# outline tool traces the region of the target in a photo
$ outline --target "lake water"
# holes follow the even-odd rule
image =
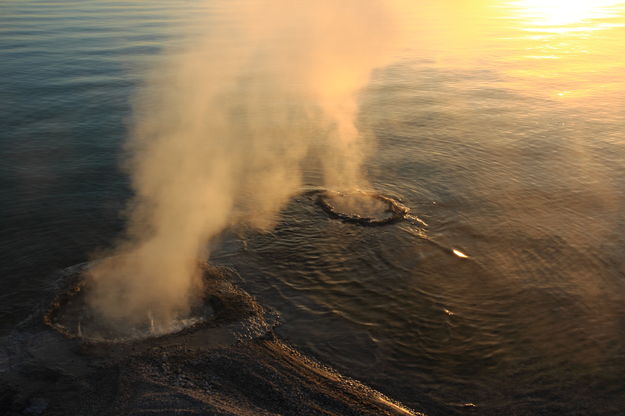
[[[225,235],[213,249],[212,261],[235,267],[243,278],[242,287],[282,314],[283,324],[276,332],[297,348],[427,415],[467,414],[502,415],[617,415],[625,413],[625,214],[625,3],[605,0],[592,2],[479,0],[470,2],[416,1],[409,15],[409,41],[398,51],[392,64],[376,69],[360,96],[359,125],[375,132],[376,150],[364,166],[375,190],[400,198],[428,227],[407,221],[381,227],[363,227],[330,219],[305,195],[294,197],[273,232]],[[132,96],[165,47],[179,40],[180,28],[193,32],[194,16],[207,12],[224,25],[237,16],[221,16],[220,1],[3,1],[0,10],[0,333],[5,336],[50,294],[52,272],[86,260],[99,248],[108,246],[125,226],[120,211],[132,193],[118,163],[129,130]],[[320,186],[318,173],[309,171],[306,186]]]

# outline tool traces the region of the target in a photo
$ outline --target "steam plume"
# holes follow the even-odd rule
[[[127,147],[129,158],[127,165],[136,195],[128,208],[128,232],[107,257],[88,272],[94,288],[90,297],[91,307],[106,319],[117,323],[145,320],[148,314],[158,322],[167,323],[188,313],[202,285],[197,260],[206,256],[207,243],[229,226],[244,223],[262,230],[271,228],[280,209],[299,188],[301,179],[300,162],[313,151],[321,152],[326,187],[344,189],[365,186],[360,167],[368,149],[354,124],[357,110],[357,93],[367,83],[373,68],[386,64],[390,58],[389,47],[395,39],[394,13],[399,0],[325,0],[300,2],[289,0],[248,0],[219,2],[219,23],[207,16],[199,33],[189,37],[183,47],[166,51],[162,63],[152,71],[137,96],[134,108],[135,120]]]

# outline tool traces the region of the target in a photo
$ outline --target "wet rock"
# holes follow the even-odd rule
[[[339,219],[345,222],[366,226],[377,226],[395,223],[403,220],[409,212],[408,208],[395,199],[384,195],[370,192],[358,191],[346,193],[342,192],[320,191],[316,193],[316,202],[321,208],[325,212],[332,218]]]
[[[211,323],[168,336],[125,343],[93,343],[72,336],[65,337],[39,320],[25,331],[13,334],[6,350],[4,371],[0,373],[0,386],[11,386],[12,391],[1,389],[0,400],[3,410],[17,409],[17,414],[56,416],[66,415],[121,416],[156,414],[162,415],[189,414],[232,416],[304,415],[310,416],[390,416],[417,414],[378,392],[303,355],[276,337],[272,329],[278,322],[277,315],[258,304],[250,295],[234,286],[224,270],[211,284],[222,303]]]

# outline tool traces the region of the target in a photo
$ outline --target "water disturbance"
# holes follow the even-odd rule
[[[409,212],[409,209],[393,198],[372,192],[360,191],[349,191],[345,192],[327,191],[320,191],[316,197],[317,204],[330,216],[348,222],[363,225],[381,225],[394,223],[403,220]]]
[[[410,1],[157,0],[151,1],[3,0],[0,9],[0,367],[0,407],[16,414],[134,414],[181,409],[202,414],[303,414],[304,404],[311,413],[357,414],[364,399],[375,416],[405,407],[432,416],[587,416],[625,415],[625,163],[625,1],[540,0]],[[101,317],[139,317],[135,330],[112,333],[88,319],[83,296],[92,291],[67,292],[81,280],[59,287],[57,272],[75,264],[110,258],[126,250],[126,267],[99,269],[102,280]],[[383,226],[362,226],[362,218],[386,221],[395,215],[389,202],[371,196],[326,194],[326,210],[304,190],[373,190],[411,209],[403,219]],[[239,272],[209,285],[200,265],[205,262]],[[211,301],[195,315],[193,296],[208,290],[231,309]],[[71,294],[51,322],[43,323],[52,301],[62,293]],[[159,330],[158,321],[187,317],[204,319],[200,325],[185,321]],[[349,384],[374,388],[350,396]],[[401,14],[388,13],[387,5],[406,7]],[[314,357],[333,372],[302,357]],[[159,262],[132,261],[144,255]],[[371,204],[353,209],[353,200]]]
[[[143,319],[134,320],[130,323],[123,321],[110,321],[104,320],[96,313],[92,309],[88,301],[90,286],[88,281],[82,280],[83,276],[75,276],[69,275],[68,278],[73,281],[78,281],[69,290],[57,296],[45,318],[46,323],[66,336],[77,338],[90,342],[126,342],[159,337],[199,327],[214,318],[217,298],[206,291],[187,316],[176,318],[166,322],[160,322],[147,310]]]

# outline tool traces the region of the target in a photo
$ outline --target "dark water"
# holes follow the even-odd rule
[[[532,0],[511,2],[415,2],[410,47],[402,49],[393,65],[378,69],[361,96],[360,126],[374,130],[378,149],[365,166],[375,188],[397,197],[429,226],[401,223],[372,229],[328,219],[306,195],[293,199],[273,233],[225,236],[213,251],[214,262],[234,266],[244,278],[243,287],[284,315],[279,334],[292,344],[340,370],[429,415],[477,413],[492,415],[617,415],[625,413],[625,272],[624,253],[625,155],[625,5],[608,1],[589,3]],[[196,12],[220,14],[219,2],[103,1],[4,1],[0,6],[0,291],[1,334],[8,334],[51,291],[50,273],[87,259],[98,248],[108,246],[124,225],[119,213],[130,193],[118,162],[129,124],[131,96],[164,46],[176,41],[181,22],[192,22]],[[311,171],[310,186],[319,185]],[[469,256],[453,255],[452,248]]]

